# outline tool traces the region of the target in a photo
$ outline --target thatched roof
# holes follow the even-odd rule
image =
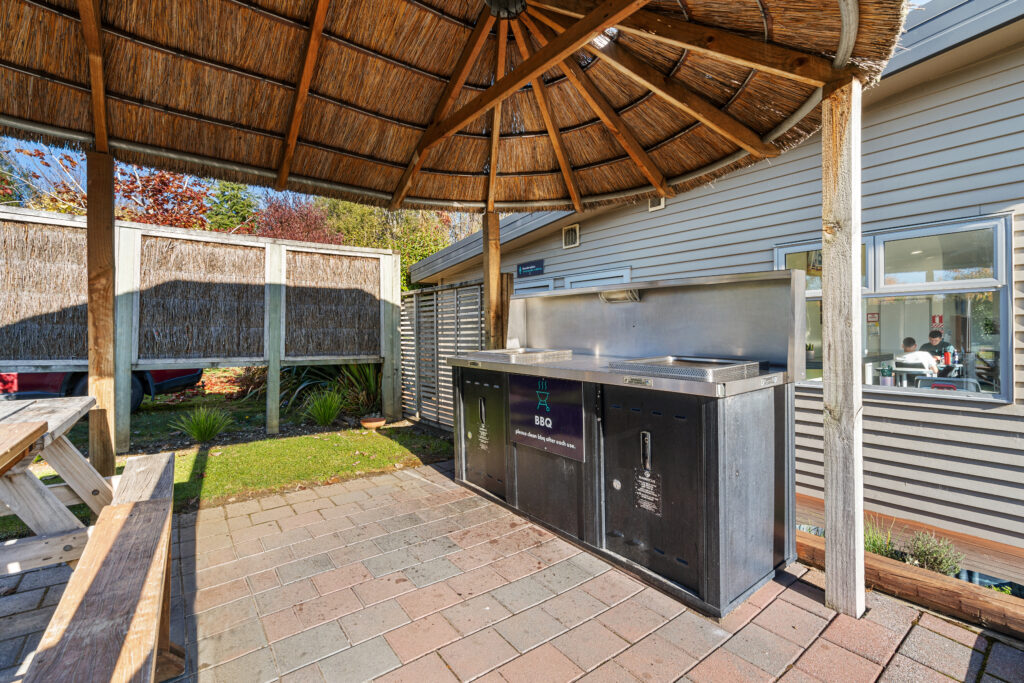
[[[527,0],[527,10],[512,19],[498,19],[491,12],[513,17],[521,2],[515,0],[373,0],[0,0],[0,133],[66,141],[109,148],[122,161],[384,205],[512,210],[585,207],[677,192],[793,146],[818,128],[821,87],[855,69],[864,81],[876,78],[893,50],[904,15],[903,0]]]

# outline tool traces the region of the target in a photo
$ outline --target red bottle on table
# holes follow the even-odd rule
[[[943,360],[944,364],[948,366],[952,364],[952,361],[951,352],[947,351],[943,353]]]

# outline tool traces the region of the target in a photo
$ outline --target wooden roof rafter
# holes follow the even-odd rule
[[[108,139],[101,28],[101,17],[99,7],[99,0],[78,0],[80,19],[88,56],[93,123],[94,145],[96,152],[108,153]]]
[[[295,95],[291,117],[285,138],[275,186],[277,190],[285,190],[297,142],[303,114],[309,94],[309,88],[323,36],[323,31],[330,0],[317,0],[299,80],[295,88]]]
[[[772,144],[763,142],[756,132],[726,112],[718,108],[714,103],[677,80],[669,77],[627,49],[609,40],[602,48],[589,42],[582,47],[593,55],[603,58],[607,64],[629,78],[652,91],[670,103],[696,119],[718,134],[758,158],[773,157],[779,155],[779,150]],[[568,30],[561,18],[556,15],[530,7],[528,12],[558,33]]]
[[[673,197],[675,193],[667,182],[664,175],[635,136],[632,131],[603,94],[571,56],[560,63],[560,68],[590,107],[656,190],[661,197]],[[542,47],[548,42],[549,36],[525,13],[518,18],[539,42]]]
[[[826,58],[774,43],[758,40],[724,29],[706,26],[644,10],[640,10],[617,24],[616,28],[628,34],[704,54],[716,59],[811,85],[817,87],[842,78],[845,72],[832,66],[832,61]],[[584,16],[596,5],[595,0],[527,0],[530,10],[545,10],[570,18]]]
[[[476,24],[466,43],[450,79],[437,103],[432,119],[434,125],[448,115],[464,85],[474,64],[495,21],[488,8],[484,5]],[[390,205],[391,210],[398,209],[411,188],[413,178],[424,163],[428,147],[422,143],[430,131],[429,127],[424,133],[393,193]]]
[[[498,169],[499,150],[501,131],[501,102],[498,102],[492,113],[492,120],[489,163],[489,174],[486,207],[487,212],[493,212],[495,208],[496,194],[496,181]],[[495,83],[505,75],[507,55],[507,42],[509,23],[508,19],[499,19],[498,24],[497,49],[495,75]]]
[[[548,97],[547,88],[543,81],[542,74],[538,74],[532,82],[532,91],[546,127],[551,144],[570,198],[574,209],[578,212],[582,212],[582,198],[572,165],[564,146],[558,125],[554,118],[554,114]],[[524,33],[522,22],[518,18],[512,21],[511,26],[515,39],[517,48],[525,63],[535,53],[529,43],[529,37]]]

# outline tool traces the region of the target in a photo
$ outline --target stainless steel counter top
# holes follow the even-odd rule
[[[745,393],[767,387],[780,385],[791,381],[785,372],[763,372],[755,377],[722,382],[709,382],[675,379],[633,373],[609,367],[609,362],[629,360],[621,357],[584,355],[576,353],[572,359],[533,363],[515,363],[492,359],[482,359],[479,352],[474,352],[473,357],[453,356],[448,358],[449,365],[458,367],[475,368],[522,375],[539,376],[602,384],[628,385],[654,390],[720,398]]]

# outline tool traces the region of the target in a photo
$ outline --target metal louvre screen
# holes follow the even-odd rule
[[[413,291],[403,294],[401,315],[402,381],[402,406],[404,416],[449,429],[453,427],[453,396],[451,382],[451,370],[446,361],[450,355],[483,349],[483,324],[482,285],[477,282],[462,285],[438,287]]]

